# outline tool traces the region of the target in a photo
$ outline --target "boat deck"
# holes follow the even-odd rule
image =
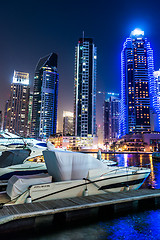
[[[139,190],[129,191],[127,192],[111,193],[82,197],[77,197],[73,198],[44,201],[32,203],[28,203],[16,205],[9,205],[3,206],[0,210],[0,232],[7,231],[13,230],[12,228],[13,226],[15,231],[15,227],[14,223],[18,220],[18,225],[15,226],[20,227],[22,222],[27,219],[34,219],[45,216],[54,218],[55,215],[63,213],[63,215],[69,213],[73,213],[76,211],[80,212],[89,209],[93,209],[95,208],[99,210],[102,207],[108,207],[113,209],[113,215],[120,205],[120,209],[122,209],[122,206],[126,208],[127,204],[129,210],[136,207],[141,203],[141,206],[143,206],[146,200],[149,201],[148,206],[148,208],[151,202],[152,204],[154,199],[154,205],[160,208],[160,190],[146,189],[141,189]],[[53,223],[53,218],[52,221]]]

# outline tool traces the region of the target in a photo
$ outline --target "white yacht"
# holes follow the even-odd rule
[[[133,190],[138,189],[143,183],[150,173],[150,169],[145,168],[131,167],[112,167],[108,166],[102,162],[95,158],[89,155],[81,153],[65,151],[57,151],[43,150],[44,157],[49,175],[38,176],[38,175],[23,178],[19,176],[14,176],[11,178],[9,180],[7,188],[6,193],[3,193],[3,200],[5,204],[5,195],[7,200],[10,199],[9,203],[22,203],[30,201],[34,202],[41,201],[64,198],[68,198],[73,197],[87,195],[92,195],[111,192],[115,192]]]
[[[13,176],[14,175],[31,175],[41,173],[46,173],[47,171],[46,164],[45,164],[42,151],[46,149],[46,147],[44,148],[40,148],[35,146],[30,148],[22,149],[15,149],[4,151],[0,157],[0,180],[7,180]]]

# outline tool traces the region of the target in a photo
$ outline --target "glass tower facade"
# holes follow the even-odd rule
[[[128,134],[139,133],[147,133],[151,132],[151,115],[156,112],[158,117],[157,99],[156,90],[156,83],[155,79],[153,75],[154,68],[153,55],[153,51],[150,46],[150,44],[144,36],[144,32],[136,28],[131,34],[129,38],[127,38],[123,46],[123,49],[121,53],[121,100],[120,136]]]
[[[75,66],[74,89],[74,128],[75,136],[84,137],[88,137],[96,135],[96,80],[97,58],[97,49],[94,44],[92,38],[80,38],[76,47],[75,52]]]
[[[65,111],[63,111],[63,136],[72,136],[74,135],[73,126],[73,112]]]
[[[35,71],[34,84],[33,101],[32,116],[32,120],[31,135],[35,138],[45,139],[52,135],[56,133],[57,116],[58,94],[58,90],[59,76],[57,72],[57,54],[53,53],[50,54],[40,59],[38,63]]]

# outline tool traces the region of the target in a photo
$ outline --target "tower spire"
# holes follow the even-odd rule
[[[83,43],[84,41],[84,30],[83,32]]]

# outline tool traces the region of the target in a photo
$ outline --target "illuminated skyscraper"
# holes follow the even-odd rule
[[[13,82],[12,80],[10,98],[8,102],[7,100],[4,120],[4,128],[13,133],[18,134],[25,137],[27,136],[27,132],[28,114],[29,93],[30,92],[29,81],[29,73],[14,71]]]
[[[96,135],[96,79],[97,57],[97,49],[94,44],[92,38],[80,38],[76,47],[75,52],[75,61],[74,96],[74,124],[75,136],[86,137],[92,136]]]
[[[68,111],[63,111],[63,136],[72,136],[74,135],[73,122],[73,113]]]
[[[32,116],[32,120],[31,135],[35,138],[42,138],[46,139],[47,138],[51,135],[56,133],[57,117],[58,94],[58,86],[59,76],[57,72],[57,54],[53,53],[50,54],[40,59],[38,63],[35,71],[34,84],[33,101]]]
[[[159,117],[156,90],[156,83],[155,79],[153,75],[154,68],[153,55],[153,50],[151,49],[150,44],[144,36],[144,32],[136,28],[131,34],[129,38],[127,38],[123,46],[123,49],[121,53],[121,109],[120,134],[122,136],[131,133],[145,133],[151,132],[151,121],[152,115],[156,113]]]

